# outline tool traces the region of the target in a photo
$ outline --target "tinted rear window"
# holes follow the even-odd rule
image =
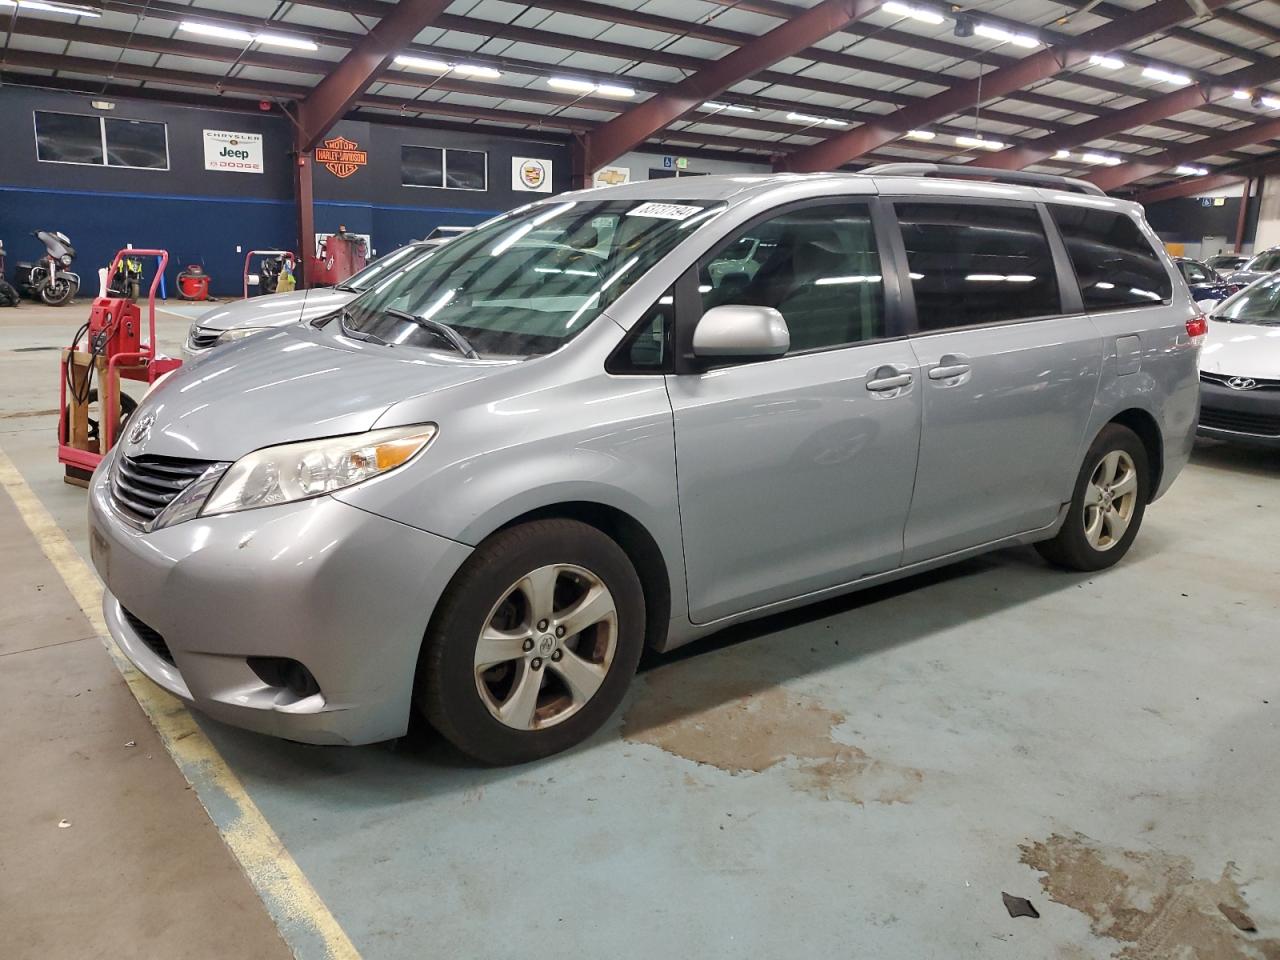
[[[1039,212],[1033,206],[965,204],[940,202],[894,203],[907,254],[919,329],[923,332],[1061,313],[1055,268]]]
[[[1172,283],[1163,262],[1133,219],[1123,214],[1074,206],[1051,205],[1050,209],[1063,237],[1078,280],[1085,308],[1091,310],[1122,308],[1170,300],[1172,296]]]

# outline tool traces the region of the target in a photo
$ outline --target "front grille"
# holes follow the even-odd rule
[[[1220,386],[1230,387],[1230,380],[1252,380],[1255,385],[1249,390],[1280,390],[1280,380],[1260,378],[1247,378],[1215,373],[1202,372],[1200,374],[1200,381]]]
[[[1199,421],[1201,426],[1208,428],[1269,437],[1280,437],[1280,415],[1272,415],[1208,408],[1202,408]]]
[[[160,634],[122,606],[121,610],[125,619],[133,630],[148,648],[158,657],[171,665],[174,665],[174,659],[164,639]]]
[[[206,349],[214,346],[225,331],[220,329],[212,328],[192,327],[189,333],[188,342],[189,347],[193,349]]]
[[[122,514],[140,524],[146,524],[153,520],[185,489],[202,475],[212,465],[207,461],[148,455],[132,457],[122,455],[118,458],[112,475],[111,494],[113,503]]]

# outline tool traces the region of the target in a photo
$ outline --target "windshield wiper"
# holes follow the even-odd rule
[[[401,320],[414,323],[435,334],[446,341],[467,359],[479,359],[479,354],[465,337],[454,328],[448,325],[430,318],[420,317],[405,311],[394,309],[385,309],[386,314]]]
[[[357,293],[361,291],[346,283],[340,283],[334,285],[333,289],[345,292]]]
[[[348,310],[343,309],[337,315],[340,319],[340,324],[343,334],[353,339],[393,348],[395,345],[372,333],[358,330],[351,327],[348,322],[354,319]]]

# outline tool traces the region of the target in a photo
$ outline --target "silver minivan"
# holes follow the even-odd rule
[[[600,727],[617,708],[645,647],[665,651],[728,625],[1009,545],[1034,542],[1051,563],[1089,572],[1115,564],[1131,546],[1148,504],[1166,491],[1189,457],[1197,418],[1197,354],[1206,324],[1137,207],[1065,178],[895,164],[856,174],[675,179],[563,194],[495,218],[372,288],[337,313],[231,344],[177,372],[147,396],[90,487],[91,543],[112,635],[142,673],[203,712],[233,724],[309,743],[363,743],[402,735],[415,709],[464,752],[488,763],[522,762],[571,747]]]

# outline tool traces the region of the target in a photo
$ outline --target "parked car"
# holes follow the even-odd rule
[[[1238,289],[1222,280],[1218,276],[1207,263],[1187,258],[1175,258],[1175,263],[1187,283],[1193,298],[1196,302],[1207,301],[1217,302],[1224,299]]]
[[[1233,273],[1243,268],[1249,258],[1236,254],[1220,254],[1208,258],[1205,262],[1215,271],[1220,278],[1225,279]]]
[[[304,742],[363,743],[402,735],[415,708],[463,752],[490,763],[522,762],[563,750],[593,733],[618,707],[644,647],[665,651],[732,624],[1010,545],[1034,542],[1053,564],[1094,572],[1118,562],[1134,541],[1148,504],[1166,492],[1191,453],[1198,405],[1197,356],[1205,322],[1136,204],[1106,197],[1089,183],[1029,174],[895,163],[862,174],[657,180],[560,195],[495,219],[377,285],[328,318],[266,332],[177,371],[146,398],[91,482],[90,537],[110,632],[138,669],[181,699],[226,722]],[[747,275],[716,269],[723,257],[739,262],[744,236],[772,252]],[[922,178],[949,173],[998,183]]]
[[[266,330],[319,317],[341,308],[381,279],[450,239],[450,234],[405,245],[374,261],[345,281],[332,287],[320,287],[254,297],[213,308],[197,318],[191,326],[181,352],[184,360],[191,361],[205,354],[214,347],[248,337]]]
[[[1256,254],[1242,267],[1228,276],[1225,281],[1236,287],[1241,288],[1280,269],[1280,247],[1273,247]]]
[[[1215,307],[1209,317],[1209,332],[1200,359],[1201,401],[1199,432],[1202,436],[1254,445],[1280,447],[1280,272],[1260,280]]]

